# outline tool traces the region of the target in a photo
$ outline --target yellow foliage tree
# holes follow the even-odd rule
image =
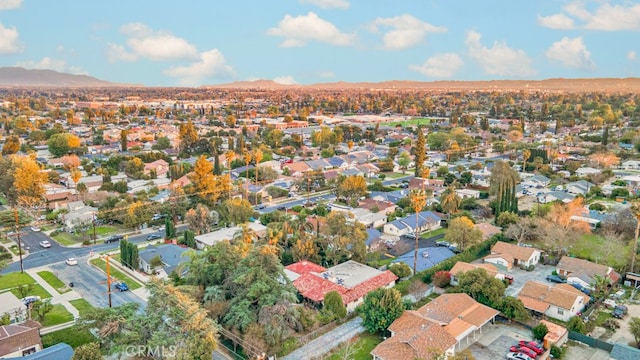
[[[72,149],[80,147],[81,143],[80,138],[77,136],[72,134],[68,134],[67,139],[68,146],[71,150]]]
[[[13,184],[17,195],[17,201],[21,206],[25,206],[30,209],[44,202],[44,198],[45,192],[44,185],[48,180],[48,176],[46,172],[42,172],[40,167],[35,160],[35,159],[29,156],[21,156],[13,155],[12,160],[15,167],[14,182]]]
[[[255,177],[256,187],[258,184],[258,167],[260,162],[263,158],[263,154],[261,150],[257,149],[253,152],[253,158],[255,162]]]
[[[350,203],[354,203],[362,196],[366,195],[367,191],[367,184],[365,178],[359,175],[352,175],[346,177],[339,185],[337,189],[338,196],[348,199]]]
[[[612,152],[598,152],[600,153],[595,153],[589,156],[589,160],[594,163],[604,168],[609,168],[620,163],[620,158]]]
[[[590,224],[583,221],[576,221],[571,217],[585,216],[588,212],[584,205],[584,200],[582,197],[578,197],[566,204],[560,203],[556,203],[552,206],[547,218],[553,223],[565,230],[580,231],[586,233],[590,233],[591,231]]]
[[[205,155],[201,155],[197,160],[194,166],[193,173],[189,176],[194,186],[194,191],[195,195],[210,203],[215,203],[220,197],[222,192],[228,189],[225,187],[221,188],[222,183],[219,178],[213,174],[213,166],[207,159]]]

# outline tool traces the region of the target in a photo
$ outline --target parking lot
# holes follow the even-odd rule
[[[512,275],[514,279],[513,283],[506,289],[505,293],[507,296],[511,296],[516,297],[524,285],[528,281],[532,281],[547,282],[545,278],[549,275],[554,271],[555,267],[548,265],[538,264],[533,271],[528,271],[515,268],[506,274]]]

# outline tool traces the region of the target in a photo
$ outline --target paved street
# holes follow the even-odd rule
[[[365,331],[365,329],[362,325],[362,318],[357,317],[339,326],[333,330],[311,341],[288,355],[281,358],[283,360],[309,360],[313,358],[318,357],[330,351],[334,348]]]

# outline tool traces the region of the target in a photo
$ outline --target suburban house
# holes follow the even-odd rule
[[[162,244],[164,245],[153,246],[149,246],[140,251],[138,255],[139,261],[139,269],[148,274],[156,274],[163,278],[165,278],[175,270],[180,264],[189,260],[184,254],[184,253],[190,249],[173,244]],[[152,268],[151,263],[155,257],[159,257],[162,262],[162,266],[158,268]]]
[[[627,160],[623,162],[622,162],[620,166],[621,169],[630,170],[640,170],[640,160]]]
[[[418,255],[416,263],[416,271],[419,272],[426,270],[455,255],[448,247],[425,247],[418,249]],[[392,263],[402,262],[408,265],[413,271],[414,257],[414,251],[411,251],[399,256],[392,261]]]
[[[483,241],[488,239],[494,235],[498,234],[502,232],[501,228],[495,226],[488,223],[478,223],[474,225],[474,227],[482,232]]]
[[[335,290],[340,294],[349,313],[353,312],[357,306],[361,304],[368,293],[382,287],[389,288],[394,286],[398,277],[388,270],[382,271],[351,260],[327,269],[319,265],[306,261],[299,262],[285,266],[285,274],[304,299],[318,306],[322,304],[327,293]]]
[[[547,176],[537,174],[526,178],[523,175],[523,180],[520,185],[524,187],[542,188],[546,187],[550,184],[550,180]]]
[[[40,336],[39,330],[42,326],[37,322],[32,320],[28,320],[23,323],[0,326],[0,357],[5,358],[23,357],[36,352],[43,348]]]
[[[611,284],[616,283],[620,280],[621,276],[610,267],[606,265],[598,264],[586,260],[565,256],[563,256],[556,266],[556,270],[559,275],[566,278],[568,283],[572,283],[579,284],[586,288],[593,289],[593,285],[597,276],[607,279]]]
[[[500,312],[489,307],[479,303],[466,294],[460,293],[456,294],[443,294],[417,310],[407,310],[387,328],[392,335],[375,347],[371,352],[374,360],[390,360],[429,359],[442,354],[449,356],[455,355],[456,350],[459,350],[463,341],[467,344],[476,340],[485,325],[493,321]]]
[[[562,191],[551,191],[549,192],[543,193],[537,196],[538,203],[551,203],[556,201],[560,201],[564,203],[568,203],[572,201],[575,197],[575,196],[569,193]]]
[[[225,227],[215,231],[208,233],[195,236],[196,243],[197,249],[202,249],[208,246],[212,246],[216,243],[222,241],[230,241],[243,229],[239,226],[235,226],[233,227]],[[248,225],[249,229],[253,230],[258,238],[263,238],[266,234],[267,227],[259,223],[255,222],[251,222],[246,224]]]
[[[350,211],[354,216],[357,221],[361,223],[367,228],[378,228],[383,226],[387,221],[387,216],[385,213],[377,212],[370,212],[369,210],[362,208],[356,208]]]
[[[601,171],[598,169],[597,169],[590,167],[585,167],[587,166],[579,168],[575,171],[576,176],[583,177],[590,175],[595,175],[600,173]]]
[[[451,285],[457,286],[458,284],[456,276],[461,273],[480,268],[484,269],[487,273],[492,276],[501,280],[505,278],[504,274],[500,273],[495,265],[488,263],[476,264],[459,261],[451,268],[449,272],[451,275]]]
[[[372,212],[377,212],[382,213],[388,215],[394,212],[397,207],[394,203],[387,201],[377,200],[369,198],[364,199],[359,202],[359,207],[366,209]]]
[[[571,317],[575,316],[584,309],[585,305],[590,301],[589,296],[580,291],[568,284],[559,284],[551,285],[534,281],[527,281],[524,285],[517,297],[524,305],[529,310],[535,315],[539,316],[544,315],[563,321],[568,321]]]
[[[541,251],[532,247],[516,245],[498,241],[491,249],[491,254],[484,257],[484,263],[491,263],[495,265],[500,269],[504,269],[511,270],[515,266],[527,267],[532,265],[536,265],[540,259],[541,255]]]
[[[480,199],[480,191],[471,189],[456,189],[455,191],[458,196],[462,199],[469,198]]]
[[[580,180],[567,184],[565,187],[568,193],[575,195],[587,195],[590,190],[591,189],[596,185],[592,183],[585,180]]]
[[[9,319],[10,323],[19,323],[27,319],[27,306],[10,291],[5,292],[0,294],[0,315],[9,314]]]
[[[423,211],[418,214],[418,218],[416,223],[416,215],[412,214],[400,219],[397,219],[390,223],[385,224],[383,227],[383,232],[387,234],[399,236],[415,233],[417,227],[418,233],[439,229],[441,226],[441,217],[430,211]]]
[[[157,178],[158,177],[166,177],[169,171],[169,165],[165,160],[161,159],[148,163],[144,165],[144,169],[143,171],[145,175],[149,175],[153,172],[155,172]]]
[[[61,215],[64,226],[67,231],[71,231],[77,227],[90,226],[94,219],[95,215],[98,211],[98,208],[86,205],[81,201],[67,203],[68,213]]]

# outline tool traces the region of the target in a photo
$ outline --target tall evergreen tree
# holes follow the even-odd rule
[[[414,159],[415,165],[415,176],[420,177],[422,176],[425,159],[425,152],[426,140],[422,129],[418,127],[418,131],[415,149],[415,155]]]
[[[497,161],[491,171],[490,184],[491,184],[490,191],[496,196],[494,212],[496,217],[500,215],[500,213],[507,211],[517,213],[518,207],[515,189],[516,185],[519,180],[518,174],[505,161]]]
[[[221,175],[221,170],[219,156],[219,152],[217,146],[214,145],[213,149],[214,155],[214,166],[213,173],[216,175]]]
[[[603,146],[607,146],[608,144],[609,130],[608,126],[604,126],[603,131],[602,137],[602,141],[601,142]]]
[[[482,130],[487,131],[489,130],[489,122],[487,116],[482,116],[480,123],[480,126]]]
[[[559,118],[556,119],[555,133],[558,134],[562,126],[561,121],[561,119]]]
[[[126,152],[127,150],[128,142],[127,135],[128,137],[128,132],[126,129],[122,129],[120,133],[120,137],[121,151]]]

